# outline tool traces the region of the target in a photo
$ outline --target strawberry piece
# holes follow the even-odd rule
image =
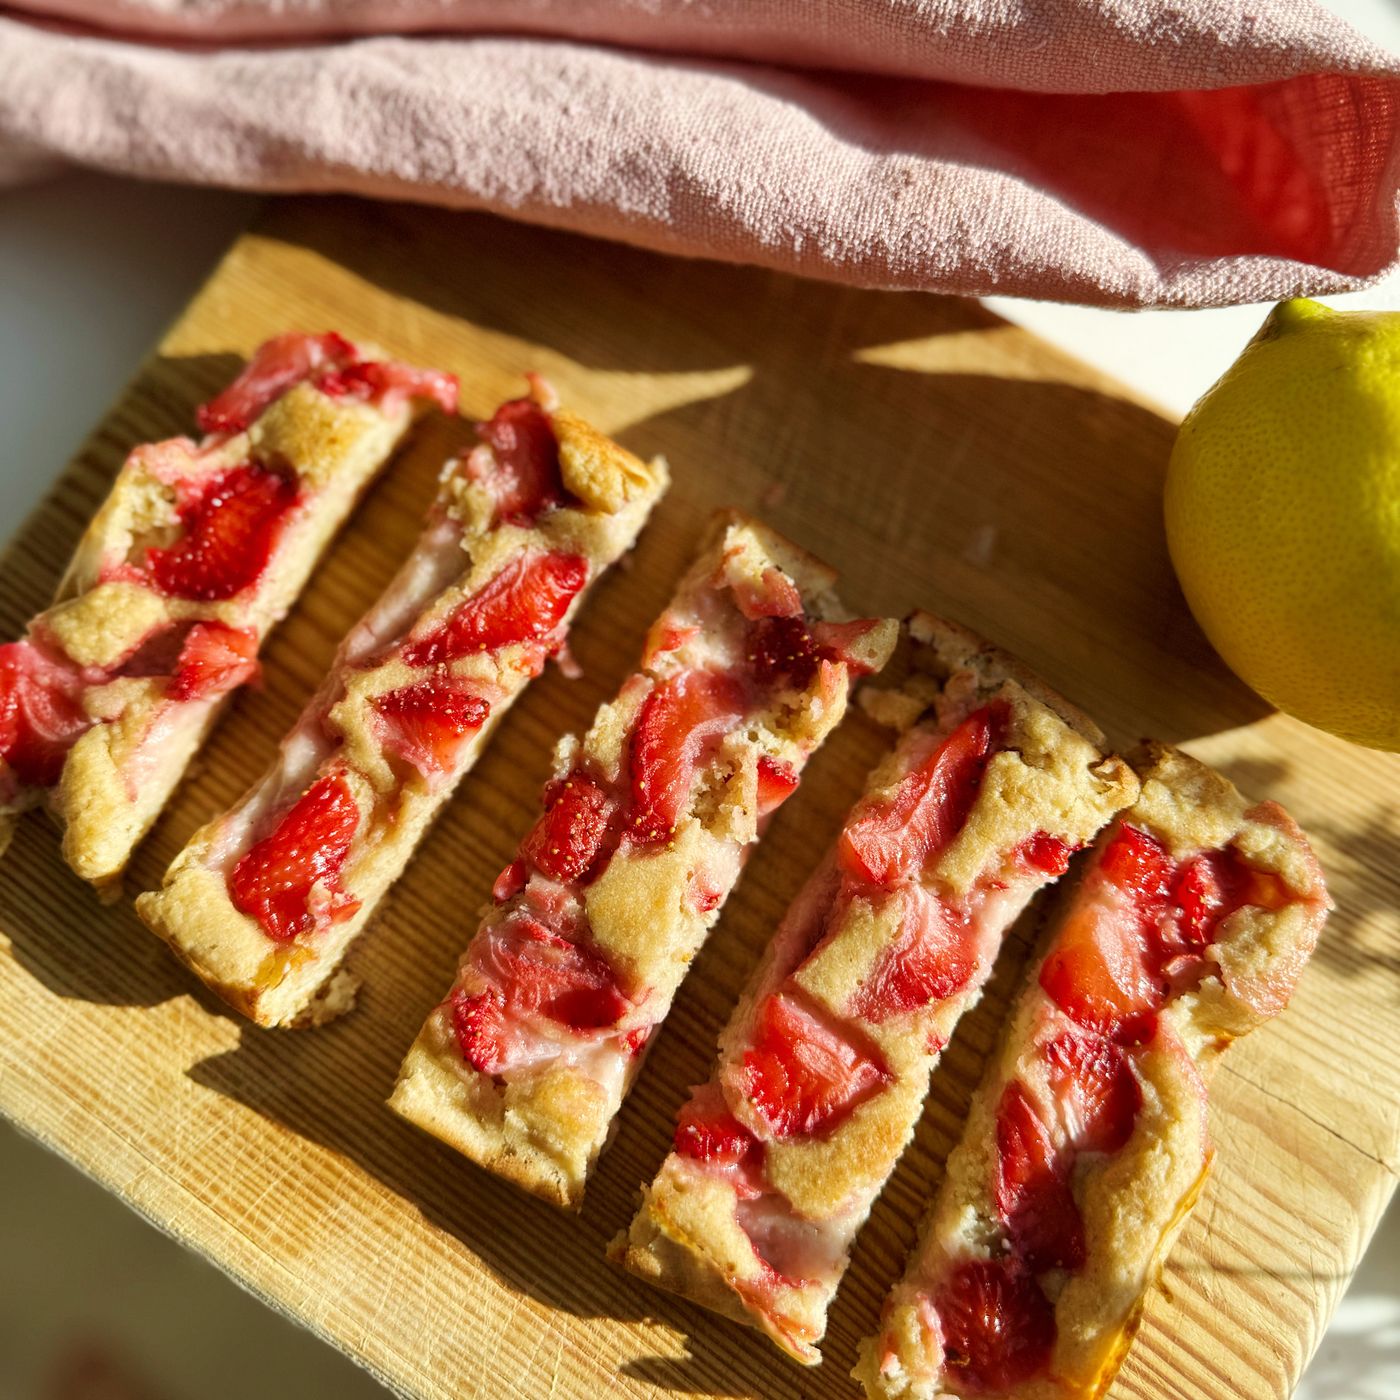
[[[1130,1138],[1142,1103],[1142,1090],[1124,1051],[1105,1037],[1064,1032],[1049,1042],[1044,1051],[1051,1089],[1061,1109],[1069,1141],[1076,1150],[1108,1153],[1120,1150]]]
[[[612,1027],[631,1007],[617,986],[612,970],[600,955],[558,934],[525,913],[515,913],[493,927],[476,953],[480,970],[502,994],[504,1007],[511,1015],[531,1015],[551,1020],[576,1032],[594,1031]]]
[[[882,1090],[891,1077],[876,1051],[864,1052],[787,996],[775,993],[766,999],[759,1013],[753,1045],[744,1055],[741,1084],[754,1109],[777,1137],[811,1136],[833,1130],[863,1102]]]
[[[316,387],[332,398],[351,398],[376,405],[386,412],[392,412],[411,399],[424,399],[434,403],[445,413],[452,414],[456,411],[459,385],[456,376],[437,370],[423,369],[392,361],[358,361],[330,370],[316,379]]]
[[[677,622],[669,613],[660,617],[650,630],[644,649],[643,665],[650,668],[661,655],[676,651],[701,633],[701,628],[695,624]]]
[[[803,612],[803,604],[800,592],[790,578],[777,568],[769,567],[763,571],[757,584],[747,578],[736,581],[733,587],[736,605],[746,618],[753,620],[763,617],[800,617]]]
[[[486,447],[475,449],[464,463],[469,477],[486,487],[496,501],[496,518],[522,526],[532,523],[542,513],[571,499],[562,482],[558,442],[549,415],[528,397],[503,404],[488,422],[478,423],[476,430]]]
[[[851,1000],[851,1013],[878,1024],[891,1016],[915,1010],[950,997],[966,986],[977,965],[968,919],[929,891],[913,884],[906,890],[904,918],[898,938],[879,952],[872,969]]]
[[[490,704],[480,696],[445,677],[436,676],[377,696],[372,702],[385,731],[385,745],[417,769],[426,778],[451,770],[462,742],[480,729],[490,715]]]
[[[471,995],[458,990],[449,998],[448,1007],[454,1033],[464,1059],[482,1074],[497,1075],[505,1068],[509,1053],[504,999],[498,990],[493,987],[480,994]]]
[[[799,774],[792,764],[763,754],[757,759],[757,788],[758,810],[760,816],[768,815],[783,803],[799,786]]]
[[[1048,1368],[1057,1332],[1050,1303],[1025,1269],[1014,1260],[968,1259],[957,1265],[940,1286],[933,1300],[942,1335],[945,1367],[954,1386],[962,1393],[996,1393],[1027,1381]]]
[[[546,810],[525,838],[520,847],[521,856],[548,878],[564,883],[582,879],[596,861],[606,836],[615,804],[599,786],[579,771],[575,771],[546,791]]]
[[[23,786],[49,787],[58,781],[68,749],[92,723],[80,704],[81,680],[75,670],[48,658],[27,640],[0,645],[0,757]],[[8,786],[0,780],[0,794]]]
[[[201,601],[219,601],[232,598],[258,581],[266,567],[289,513],[298,501],[298,486],[292,477],[251,462],[229,469],[197,484],[176,506],[185,533],[170,546],[146,551],[146,568],[156,587],[168,596]]]
[[[845,622],[818,621],[812,624],[811,632],[823,658],[844,664],[853,676],[869,673],[871,669],[869,662],[855,657],[855,647],[879,622],[875,619],[858,619]]]
[[[1155,915],[1170,894],[1174,868],[1170,856],[1159,840],[1124,822],[1102,855],[1099,872],[1102,878],[1132,896],[1136,904],[1148,915]]]
[[[225,693],[253,678],[258,672],[257,652],[260,639],[251,631],[212,621],[195,623],[185,635],[167,690],[168,698],[178,702],[206,699]]]
[[[560,553],[529,553],[512,560],[478,590],[462,602],[448,620],[422,640],[408,644],[403,655],[410,666],[437,666],[464,655],[493,650],[515,643],[542,642],[559,626],[572,600],[588,580],[588,566],[584,558]]]
[[[502,870],[492,887],[492,900],[498,904],[505,903],[523,890],[528,882],[529,874],[525,860],[517,859]]]
[[[1084,1263],[1085,1251],[1082,1218],[1069,1186],[1070,1156],[1056,1149],[1048,1126],[1041,1121],[1022,1085],[1014,1080],[1005,1088],[998,1109],[996,1131],[997,1145],[995,1203],[1014,1251],[1035,1273],[1052,1268],[1078,1269]]]
[[[270,834],[252,846],[236,864],[228,878],[229,895],[237,908],[259,921],[267,935],[278,942],[287,942],[324,924],[351,917],[361,902],[345,895],[340,884],[340,875],[360,822],[360,812],[343,773],[332,773],[316,780],[286,813]]]
[[[338,368],[355,360],[357,352],[352,344],[337,334],[313,335],[289,333],[268,340],[258,347],[247,366],[225,390],[196,410],[196,419],[201,430],[210,434],[231,434],[243,431],[275,400],[297,383],[323,370]]]
[[[843,869],[870,884],[887,889],[918,874],[930,857],[951,842],[967,819],[993,751],[1000,745],[1010,711],[1005,701],[995,701],[966,718],[923,763],[907,774],[890,796],[862,800],[839,838],[839,855]]]
[[[642,705],[629,743],[632,805],[628,830],[635,841],[642,844],[668,841],[689,802],[695,772],[709,749],[741,722],[745,710],[743,690],[733,677],[710,670],[683,671],[656,685]]]
[[[762,1159],[763,1147],[729,1110],[718,1085],[708,1084],[695,1090],[690,1099],[680,1110],[673,1146],[678,1155],[702,1162],[717,1162],[725,1164],[756,1163]]]
[[[1065,874],[1069,866],[1072,849],[1066,842],[1044,831],[1040,831],[1025,839],[1017,849],[1017,858],[1025,867],[1054,879]]]
[[[771,685],[784,683],[799,689],[808,689],[816,677],[819,664],[824,657],[803,615],[791,616],[761,616],[749,626],[746,654],[751,670],[760,683]]]

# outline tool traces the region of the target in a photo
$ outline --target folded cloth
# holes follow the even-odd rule
[[[16,179],[64,162],[153,177],[267,190],[335,190],[482,209],[679,253],[748,262],[869,286],[1036,296],[1111,305],[1209,305],[1348,290],[1382,274],[1396,258],[1400,147],[1400,64],[1309,0],[934,0],[91,0],[21,0],[0,18],[0,178]]]

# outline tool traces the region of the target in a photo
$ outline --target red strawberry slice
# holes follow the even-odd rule
[[[853,675],[861,675],[869,672],[871,668],[868,662],[857,658],[854,653],[856,645],[873,629],[878,625],[878,619],[857,619],[845,622],[820,621],[812,624],[811,632],[822,656],[826,659],[839,662],[847,666]]]
[[[465,655],[495,650],[510,644],[545,641],[561,622],[574,597],[588,581],[587,561],[575,555],[535,552],[516,557],[462,603],[445,623],[421,640],[411,643],[403,653],[410,666],[435,666]]]
[[[714,1084],[707,1084],[694,1090],[690,1099],[681,1109],[674,1138],[674,1151],[681,1156],[704,1162],[718,1162],[723,1164],[756,1163],[762,1160],[763,1150],[761,1144],[730,1112],[719,1087]]]
[[[372,702],[384,728],[386,746],[416,768],[426,778],[452,770],[461,744],[480,729],[491,713],[488,701],[450,679],[435,676],[378,696]]]
[[[1170,893],[1174,874],[1174,865],[1166,849],[1160,841],[1136,827],[1123,823],[1103,854],[1098,871],[1102,878],[1130,895],[1147,917],[1154,917],[1165,903]]]
[[[548,878],[564,883],[582,879],[594,864],[604,843],[615,804],[599,786],[581,772],[575,771],[547,790],[545,812],[522,842],[520,854]]]
[[[168,698],[178,702],[208,699],[225,693],[253,678],[258,672],[257,652],[260,639],[251,631],[213,621],[196,623],[186,634],[167,689]]]
[[[883,1089],[891,1078],[877,1051],[862,1051],[829,1025],[782,993],[768,996],[758,1015],[753,1046],[744,1054],[741,1085],[755,1110],[777,1137],[810,1136],[832,1131],[862,1103]]]
[[[918,874],[930,857],[952,841],[968,817],[990,757],[1000,745],[1010,713],[1005,701],[995,701],[963,720],[928,758],[904,778],[890,796],[863,800],[841,834],[839,845],[841,864],[846,871],[870,884],[887,889]]]
[[[1010,1082],[1005,1089],[998,1110],[996,1131],[997,1145],[995,1199],[998,1213],[1005,1225],[1012,1248],[1034,1273],[1053,1268],[1077,1269],[1083,1265],[1085,1254],[1082,1218],[1069,1186],[1071,1159],[1067,1151],[1057,1150],[1047,1125],[1042,1122],[1019,1080]]]
[[[1065,1032],[1052,1039],[1044,1048],[1051,1090],[1060,1106],[1067,1138],[1076,1150],[1108,1153],[1118,1151],[1129,1141],[1142,1103],[1142,1089],[1123,1050],[1103,1036]]]
[[[969,1259],[957,1265],[937,1290],[933,1302],[942,1334],[945,1366],[951,1385],[963,1394],[997,1393],[1033,1379],[1048,1368],[1057,1333],[1051,1304],[1030,1275],[1014,1260]]]
[[[1065,874],[1069,866],[1072,849],[1067,843],[1047,832],[1040,831],[1023,841],[1017,849],[1017,859],[1029,870],[1055,879]]]
[[[250,848],[227,877],[230,896],[237,909],[258,920],[269,937],[281,943],[352,916],[361,902],[344,894],[339,878],[360,822],[360,812],[343,773],[331,773],[316,780],[282,818],[273,831]]]
[[[799,786],[799,774],[791,763],[763,754],[757,759],[757,795],[759,816],[764,816],[776,810]]]
[[[517,859],[504,868],[494,883],[492,889],[492,900],[499,904],[507,902],[524,889],[529,880],[529,872],[525,860]]]
[[[27,640],[0,645],[0,756],[20,785],[47,788],[58,781],[68,749],[92,723],[81,706],[82,681],[74,668],[49,659]],[[0,795],[10,786],[0,775]]]
[[[196,419],[203,432],[211,434],[231,434],[243,431],[275,400],[297,383],[321,371],[346,365],[358,358],[355,346],[337,334],[315,335],[288,333],[269,340],[260,345],[246,367],[226,389],[196,410]]]
[[[804,617],[798,616],[761,616],[749,626],[746,654],[750,669],[759,682],[766,685],[784,684],[800,689],[809,689],[816,677],[820,662],[825,658]]]
[[[713,746],[741,722],[745,709],[743,689],[733,677],[710,670],[687,670],[656,685],[643,704],[629,742],[632,806],[628,824],[629,835],[640,844],[668,841],[689,802],[696,770]]]
[[[525,527],[545,511],[570,500],[560,474],[559,447],[550,416],[528,397],[503,404],[489,421],[477,425],[476,431],[486,446],[470,453],[464,465],[469,476],[487,488],[497,502],[497,518]]]
[[[485,992],[473,995],[460,990],[453,993],[447,1004],[454,1033],[463,1058],[482,1074],[497,1075],[505,1068],[509,1057],[509,1043],[504,998],[496,988],[488,988]]]
[[[547,1019],[578,1033],[612,1028],[631,1006],[619,989],[610,967],[600,955],[558,934],[521,911],[493,926],[474,952],[478,969],[501,994],[506,1011],[512,1016],[531,1016]]]
[[[906,889],[904,917],[899,937],[878,954],[872,969],[851,1000],[851,1013],[878,1024],[891,1016],[931,1005],[963,990],[978,965],[969,918],[917,884]]]
[[[316,379],[316,387],[329,396],[336,398],[348,397],[373,404],[388,412],[393,412],[411,399],[423,399],[434,403],[445,413],[452,414],[456,411],[459,387],[457,377],[441,371],[417,368],[397,362],[358,360],[337,369],[332,369]]]
[[[298,502],[298,486],[292,477],[251,462],[232,468],[193,485],[176,506],[185,533],[169,547],[146,550],[146,569],[158,589],[170,596],[199,601],[218,601],[232,598],[258,581],[267,566],[288,514]]]
[[[750,620],[766,617],[798,617],[804,612],[801,593],[791,579],[777,568],[771,567],[764,570],[757,583],[746,577],[735,582],[733,589],[736,604],[743,615]]]

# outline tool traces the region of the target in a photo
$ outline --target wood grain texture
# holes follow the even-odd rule
[[[13,636],[47,599],[76,537],[132,443],[189,429],[192,409],[269,333],[332,328],[462,375],[465,411],[484,415],[534,367],[554,379],[565,401],[642,454],[666,453],[677,479],[628,569],[605,579],[574,630],[582,680],[550,672],[522,699],[389,900],[354,962],[368,985],[356,1015],[319,1033],[261,1032],[220,1011],[121,902],[105,907],[59,864],[55,835],[40,818],[23,823],[0,873],[0,1109],[179,1238],[413,1397],[659,1395],[850,1397],[849,1365],[901,1263],[1005,1007],[1030,932],[1024,928],[943,1060],[922,1129],[862,1235],[817,1372],[798,1369],[758,1337],[613,1272],[601,1254],[663,1156],[683,1089],[708,1075],[716,1034],[765,937],[833,833],[883,740],[855,715],[819,756],[761,847],[682,992],[596,1173],[581,1220],[567,1220],[470,1167],[384,1109],[401,1054],[449,978],[479,905],[528,820],[558,732],[584,724],[629,669],[714,505],[751,508],[842,569],[846,599],[861,611],[945,610],[1019,653],[1124,744],[1151,733],[1218,765],[1248,794],[1280,798],[1314,838],[1339,907],[1290,1011],[1227,1056],[1214,1088],[1218,1168],[1153,1300],[1112,1400],[1288,1395],[1393,1189],[1400,1155],[1400,814],[1400,759],[1350,747],[1270,712],[1216,661],[1185,610],[1166,559],[1158,503],[1173,425],[1102,376],[967,302],[833,288],[755,271],[673,260],[481,217],[333,199],[277,202],[235,246],[3,556],[0,635]],[[376,595],[416,536],[438,466],[466,429],[439,421],[426,427],[367,500],[265,652],[267,686],[241,697],[134,864],[128,889],[151,888],[188,835],[259,774],[350,623]]]

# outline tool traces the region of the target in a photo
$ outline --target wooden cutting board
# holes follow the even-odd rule
[[[449,978],[478,906],[526,826],[558,732],[583,725],[635,662],[646,625],[667,597],[711,508],[729,502],[757,512],[840,567],[848,600],[862,611],[944,610],[1018,652],[1125,744],[1147,734],[1183,743],[1254,795],[1283,800],[1314,838],[1339,907],[1290,1011],[1227,1056],[1213,1095],[1218,1171],[1174,1255],[1112,1397],[1286,1396],[1292,1389],[1394,1188],[1400,1152],[1400,820],[1400,759],[1353,748],[1270,712],[1214,658],[1181,602],[1164,549],[1158,501],[1173,425],[1119,385],[966,301],[838,289],[751,270],[680,261],[473,215],[310,198],[277,203],[238,241],[13,542],[0,565],[0,635],[13,636],[47,600],[75,539],[131,444],[190,429],[191,412],[262,338],[289,328],[334,329],[461,375],[465,412],[482,416],[538,368],[576,408],[642,454],[665,452],[677,481],[628,568],[604,581],[575,631],[582,680],[551,671],[524,698],[413,863],[354,960],[367,986],[355,1015],[320,1032],[259,1032],[220,1010],[138,922],[127,898],[105,907],[61,865],[43,819],[25,822],[0,870],[0,1110],[252,1289],[413,1397],[853,1396],[847,1372],[900,1265],[1006,1004],[1025,940],[1008,950],[983,1006],[963,1024],[937,1075],[927,1119],[866,1229],[832,1315],[823,1367],[804,1372],[753,1333],[647,1289],[601,1258],[664,1152],[684,1087],[707,1076],[716,1034],[766,935],[831,836],[883,741],[855,714],[819,757],[759,851],[683,990],[576,1220],[515,1193],[392,1117],[383,1106],[402,1052]],[[242,695],[134,865],[127,894],[152,886],[187,836],[259,774],[352,620],[373,599],[413,540],[439,465],[466,430],[439,421],[424,429],[371,495],[266,653],[266,688]]]

